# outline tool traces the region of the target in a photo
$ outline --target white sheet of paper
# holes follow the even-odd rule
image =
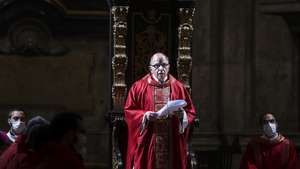
[[[158,111],[154,113],[156,113],[158,117],[162,117],[168,115],[168,114],[178,110],[179,109],[185,107],[187,104],[185,100],[170,100],[172,101],[168,101],[164,107],[163,107]]]

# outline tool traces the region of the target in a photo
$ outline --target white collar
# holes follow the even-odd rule
[[[10,140],[10,141],[15,142],[15,141],[17,137],[17,135],[13,134],[11,130],[8,132],[6,133],[8,134],[6,134]]]
[[[151,73],[152,78],[157,82],[161,83],[160,82],[152,73]],[[164,82],[166,82],[168,78],[168,75],[167,75],[164,80]]]

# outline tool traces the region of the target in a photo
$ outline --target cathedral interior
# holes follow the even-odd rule
[[[0,109],[1,113],[0,129],[8,130],[7,115],[9,108],[20,107],[26,111],[28,116],[41,115],[46,118],[50,118],[57,112],[76,112],[83,116],[87,133],[87,158],[85,163],[88,169],[121,169],[124,162],[123,158],[127,140],[126,129],[122,110],[127,93],[132,83],[146,73],[149,60],[154,51],[161,51],[170,58],[170,73],[182,81],[190,92],[197,112],[197,119],[191,129],[189,144],[191,169],[238,169],[241,157],[250,139],[262,133],[257,119],[262,112],[274,112],[280,125],[280,132],[294,142],[300,156],[300,106],[299,102],[300,86],[299,82],[300,74],[299,62],[300,42],[300,0],[119,0],[0,0]]]

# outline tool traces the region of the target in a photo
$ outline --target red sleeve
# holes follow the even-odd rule
[[[178,81],[175,81],[174,84],[171,85],[172,89],[172,93],[171,98],[173,100],[178,99],[182,99],[186,101],[187,102],[187,106],[184,107],[185,112],[186,111],[188,118],[189,125],[191,125],[193,122],[196,116],[196,112],[193,104],[192,101],[191,97],[189,93],[183,85],[183,84]]]
[[[125,121],[126,121],[128,126],[130,129],[134,129],[139,128],[140,122],[141,124],[142,118],[143,116],[146,111],[141,109],[141,103],[137,101],[139,100],[137,98],[138,92],[136,88],[136,86],[132,86],[128,94],[126,102],[124,107],[125,117]]]
[[[128,126],[129,132],[132,132],[132,135],[134,132],[134,135],[138,133],[140,131],[140,127],[144,113],[147,111],[145,110],[143,110],[142,107],[141,99],[139,98],[138,98],[140,94],[140,88],[138,88],[138,86],[134,84],[131,88],[128,94],[126,102],[124,107],[125,119],[126,122]]]
[[[187,90],[184,87],[183,90],[185,97],[185,101],[187,102],[187,106],[184,108],[187,114],[188,118],[189,125],[191,125],[193,122],[196,116],[196,112],[193,104],[192,101],[191,97]]]
[[[254,153],[250,142],[247,146],[246,151],[243,155],[241,161],[240,165],[240,169],[257,169],[257,168],[254,161]]]
[[[5,169],[7,168],[9,163],[16,153],[17,151],[17,144],[15,143],[13,143],[1,154],[0,159],[0,169]]]
[[[131,88],[128,93],[127,99],[124,108],[124,115],[125,119],[128,129],[128,157],[126,158],[131,158],[131,155],[133,155],[135,147],[137,144],[141,126],[142,120],[143,117],[145,112],[150,111],[145,108],[143,97],[147,96],[146,92],[146,88],[141,85],[142,84],[138,82],[138,83],[133,84]],[[144,132],[146,132],[148,128],[146,128]]]

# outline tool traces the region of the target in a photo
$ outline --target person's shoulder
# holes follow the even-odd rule
[[[6,142],[4,143],[8,142],[9,138],[8,140],[7,132],[3,131],[0,131],[0,141],[2,142]]]
[[[282,143],[290,145],[294,145],[293,141],[286,137],[286,136],[281,135],[280,134]]]
[[[0,136],[6,135],[7,133],[8,132],[2,131],[0,131]]]
[[[169,77],[170,85],[172,88],[177,90],[178,91],[184,92],[187,93],[187,90],[183,83],[184,82],[182,82],[171,75]]]
[[[184,86],[183,83],[179,80],[175,78],[175,77],[170,74],[169,73],[169,78],[170,84],[174,86],[183,87]]]
[[[143,77],[134,82],[131,87],[133,88],[138,87],[140,87],[148,84],[148,78],[150,77],[148,73],[147,75],[146,75]]]
[[[246,148],[247,150],[245,151],[251,152],[260,151],[261,147],[264,146],[264,141],[258,136],[254,136],[256,137],[253,137],[249,140],[247,145]]]
[[[260,145],[264,143],[264,139],[263,141],[262,137],[258,136],[254,136],[256,137],[252,137],[248,143],[248,146],[253,147]]]

